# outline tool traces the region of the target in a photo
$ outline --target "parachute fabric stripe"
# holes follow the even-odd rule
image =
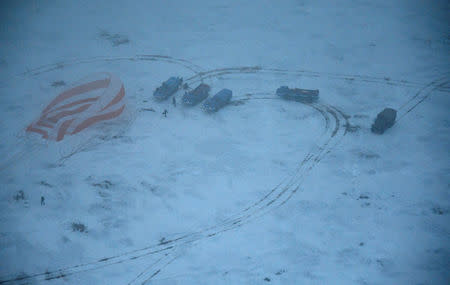
[[[114,118],[120,115],[123,111],[125,107],[125,105],[123,105],[120,109],[92,117],[89,118],[79,125],[77,127],[72,133],[73,134],[77,133],[93,124],[94,124],[100,121],[113,119]]]
[[[96,89],[103,88],[107,87],[109,83],[109,80],[105,79],[107,80],[100,80],[81,85],[65,91],[56,97],[43,111],[43,113],[46,113],[50,111],[52,107],[76,95],[82,94]]]
[[[120,115],[125,108],[124,98],[125,96],[125,91],[122,81],[116,76],[109,73],[96,73],[83,79],[74,87],[59,94],[42,112],[39,118],[29,125],[26,131],[40,134],[43,138],[51,140],[60,141],[67,135],[72,135],[77,133],[92,125],[105,120],[110,120]]]

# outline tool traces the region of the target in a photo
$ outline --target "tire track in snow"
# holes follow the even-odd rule
[[[102,56],[92,57],[81,59],[66,60],[51,64],[41,66],[37,68],[29,70],[19,75],[28,76],[34,76],[56,70],[65,68],[66,66],[70,66],[90,63],[101,62],[129,61],[147,61],[164,62],[176,64],[184,67],[192,71],[195,75],[202,72],[203,69],[199,66],[189,61],[184,59],[180,59],[168,56],[162,55],[137,55],[133,56],[126,56],[122,57],[118,56]]]
[[[322,159],[327,154],[338,144],[347,133],[350,125],[348,121],[348,116],[333,106],[318,104],[306,104],[311,106],[322,114],[326,122],[325,133],[330,136],[326,136],[323,144],[308,153],[300,164],[296,174],[287,182],[283,182],[278,185],[257,202],[242,211],[241,215],[236,215],[217,225],[206,229],[197,233],[196,239],[191,241],[185,241],[185,243],[193,243],[201,239],[209,238],[221,233],[232,230],[250,222],[255,219],[263,216],[274,209],[282,206],[293,197],[300,187],[306,176]],[[408,109],[402,117],[408,113],[425,100],[435,90],[440,89],[446,92],[445,85],[449,83],[443,79],[435,80],[422,88],[409,100],[402,107],[408,104],[413,104],[412,108]],[[153,272],[148,279],[143,280],[138,278],[129,284],[144,284],[155,276],[155,272],[159,273],[163,268],[153,266],[140,274],[148,275],[153,269]],[[255,69],[243,68],[243,73],[251,73],[261,71],[257,68]],[[270,100],[277,99],[272,97],[246,98],[239,99],[242,100],[263,99]],[[220,71],[217,76],[240,73],[237,69],[227,73]],[[334,128],[330,128],[329,123],[333,118]],[[422,97],[419,96],[426,91],[425,95]],[[206,78],[213,78],[209,74]],[[204,77],[198,80],[203,82]],[[269,93],[263,94],[264,95],[271,95]],[[319,140],[325,136],[323,134]],[[344,126],[341,122],[345,122]]]
[[[323,104],[307,104],[318,111],[325,120],[325,130],[319,138],[319,144],[307,154],[296,170],[296,174],[291,177],[286,178],[259,200],[235,215],[214,226],[181,235],[176,238],[114,256],[102,258],[95,261],[59,269],[51,272],[33,274],[22,277],[4,276],[0,284],[33,279],[45,281],[57,279],[76,274],[99,269],[156,254],[164,254],[164,256],[142,272],[128,284],[143,284],[150,280],[178,257],[173,254],[179,247],[191,244],[199,240],[212,237],[224,232],[229,231],[246,224],[285,204],[297,192],[306,176],[342,139],[346,135],[349,124],[348,117],[335,107]],[[300,76],[319,77],[323,76],[334,79],[378,83],[409,87],[422,87],[418,93],[406,103],[414,105],[401,118],[421,103],[436,89],[449,92],[448,81],[442,82],[436,80],[424,86],[417,83],[366,76],[354,76],[306,71],[294,71],[256,67],[242,67],[218,69],[205,72],[201,72],[201,68],[186,61],[164,56],[151,55],[129,57],[100,57],[74,61],[64,63],[67,65],[89,63],[99,61],[138,60],[163,61],[182,65],[197,73],[185,81],[193,83],[227,74],[266,73],[277,74],[292,74]],[[27,72],[22,75],[36,75],[62,68],[61,63],[57,63],[38,68]],[[240,100],[274,100],[279,99],[268,93],[260,93],[251,98],[240,98]],[[425,92],[424,97],[419,96]]]
[[[398,112],[398,118],[396,121],[397,123],[413,110],[427,99],[434,91],[439,90],[446,91],[446,86],[450,82],[448,74],[447,75],[439,78],[431,82],[417,91],[415,95],[401,106],[399,107]]]
[[[320,138],[325,138],[325,144],[315,150],[309,152],[299,166],[294,176],[286,179],[257,202],[247,208],[241,213],[214,226],[182,235],[176,238],[143,248],[115,256],[100,259],[96,261],[59,269],[54,271],[29,275],[25,277],[17,278],[13,277],[0,282],[0,284],[15,281],[34,279],[44,281],[48,281],[67,277],[74,274],[86,272],[103,268],[107,266],[115,265],[149,256],[163,253],[167,256],[179,248],[193,243],[199,240],[212,237],[224,232],[232,230],[266,214],[273,209],[278,207],[287,202],[300,187],[296,184],[305,177],[306,172],[310,171],[320,160],[318,158],[325,153],[330,142],[335,136],[341,125],[337,116],[330,115],[330,107],[320,104],[310,104],[311,107],[319,111],[323,116],[325,123],[325,131]],[[145,272],[142,273],[134,280],[129,284],[142,284],[147,281],[156,276],[155,272],[159,273],[162,268],[158,267],[152,271],[154,273],[150,275]],[[276,97],[269,97],[270,93],[262,93],[264,94],[250,98],[246,98],[246,100],[282,100]],[[335,117],[334,128],[332,126],[330,117]],[[150,266],[150,269],[159,264],[158,262]],[[316,151],[320,152],[316,155],[313,153]]]
[[[41,66],[27,71],[16,76],[22,77],[35,76],[46,73],[77,65],[99,62],[135,61],[165,62],[179,65],[186,68],[194,73],[194,76],[200,73],[203,69],[199,66],[187,60],[163,55],[137,55],[124,57],[116,56],[102,56],[79,59],[66,60],[51,64]],[[0,172],[6,169],[26,157],[32,156],[42,148],[46,147],[45,143],[37,143],[30,146],[26,143],[27,137],[24,130],[18,135],[19,140],[18,145],[14,145],[13,151],[9,152],[8,156],[0,161]],[[79,145],[75,146],[73,152],[72,150],[65,154],[57,163],[61,163],[75,154],[82,151],[90,145],[94,138],[88,138],[90,139]],[[134,120],[132,118],[126,128],[128,128]],[[40,137],[38,141],[42,141]]]
[[[352,82],[375,83],[394,86],[413,87],[421,87],[428,86],[421,83],[403,80],[395,80],[388,77],[378,77],[354,74],[355,75],[346,74],[332,73],[303,70],[290,70],[273,68],[269,68],[258,66],[247,66],[245,67],[238,67],[220,68],[198,73],[187,79],[186,81],[190,81],[193,83],[197,83],[210,78],[216,78],[220,76],[234,74],[243,74],[254,73],[278,75],[288,75],[301,76],[315,78],[323,78],[334,79]],[[450,86],[440,86],[439,89],[450,93]]]
[[[94,261],[58,269],[57,270],[25,275],[19,277],[15,274],[6,275],[0,277],[0,284],[5,284],[15,282],[26,282],[30,280],[48,281],[63,278],[74,274],[103,268],[112,265],[117,264],[151,255],[153,255],[170,250],[174,246],[164,246],[162,243],[159,247],[151,246],[135,250],[119,255],[99,259]],[[71,66],[99,62],[132,61],[141,61],[164,62],[175,64],[186,68],[196,74],[203,70],[201,67],[185,59],[179,59],[163,55],[137,55],[124,57],[114,56],[102,56],[61,61],[53,64],[44,65],[27,71],[18,75],[20,77],[31,77],[61,69]],[[15,162],[25,156],[29,156],[39,150],[39,146],[34,145],[32,153],[23,151],[14,154],[12,158]],[[92,138],[83,145],[77,146],[76,149],[60,159],[58,162],[63,162],[78,152],[82,151],[86,144],[87,146],[93,138]],[[9,167],[9,159],[4,163],[0,163],[0,172]],[[27,137],[23,135],[18,138],[23,142]],[[119,258],[127,255],[127,259]]]
[[[245,209],[242,212],[227,219],[221,223],[194,233],[182,239],[174,241],[166,241],[175,246],[173,250],[185,245],[194,243],[203,239],[210,238],[222,233],[235,229],[249,223],[255,219],[262,217],[271,211],[283,205],[292,198],[295,193],[299,190],[302,183],[310,171],[320,162],[322,158],[334,148],[346,134],[347,130],[341,122],[344,121],[348,124],[347,117],[342,112],[331,106],[315,103],[311,104],[307,104],[321,113],[325,121],[325,132],[320,136],[318,145],[307,154],[296,170],[295,175],[287,178],[258,201]],[[146,279],[142,278],[137,278],[128,284],[144,284],[155,276],[155,273],[158,273],[163,269],[154,265],[139,274],[139,276],[151,276]],[[276,97],[267,97],[271,93],[267,93],[262,96],[253,96],[250,98],[245,98],[245,100],[281,100]]]

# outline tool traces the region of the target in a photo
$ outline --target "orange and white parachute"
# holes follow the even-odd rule
[[[28,126],[26,131],[41,134],[43,138],[56,141],[61,141],[67,135],[72,135],[76,134],[92,125],[101,121],[110,120],[120,115],[126,106],[124,100],[125,92],[123,84],[118,77],[110,73],[98,73],[89,76],[80,81],[77,85],[59,94],[41,113],[40,117]]]
[[[124,85],[118,77],[110,73],[96,73],[86,77],[75,84],[69,89],[62,92],[43,109],[39,117],[26,127],[25,132],[17,135],[18,140],[0,161],[0,171],[26,158],[36,160],[44,158],[51,160],[60,160],[69,157],[75,153],[102,142],[113,134],[117,135],[123,131],[124,123],[129,126],[133,120],[133,114],[128,105],[125,110],[126,105]],[[122,119],[111,120],[120,116],[123,112]],[[42,139],[33,135],[33,134],[41,135]]]

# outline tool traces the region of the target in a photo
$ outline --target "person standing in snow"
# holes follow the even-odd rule
[[[44,196],[41,196],[41,206],[45,205],[45,200]]]
[[[166,108],[162,114],[165,116],[163,117],[167,117],[168,110],[167,112]]]
[[[176,101],[175,97],[172,98],[172,102],[174,106],[175,108],[176,106]]]

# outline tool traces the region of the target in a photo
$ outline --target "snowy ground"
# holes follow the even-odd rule
[[[449,65],[449,1],[323,1],[174,1],[49,1],[5,2],[1,3],[0,58],[0,166],[0,284],[448,284],[450,280],[450,200],[449,189],[450,174]],[[126,114],[108,125],[101,125],[55,144],[24,133],[25,128],[55,96],[82,77],[97,71],[113,72],[123,79],[128,105]],[[205,114],[199,107],[172,106],[171,101],[155,102],[151,96],[154,89],[170,76],[182,76],[193,88],[201,81],[211,85],[213,94],[223,88],[233,89],[233,103],[214,115]],[[318,104],[307,105],[277,99],[274,93],[280,85],[321,90]],[[398,124],[381,136],[371,134],[370,127],[377,113],[387,106],[398,109]],[[45,197],[45,206],[40,205],[41,195]],[[182,91],[175,95],[180,103]],[[160,114],[167,108],[167,118]]]

